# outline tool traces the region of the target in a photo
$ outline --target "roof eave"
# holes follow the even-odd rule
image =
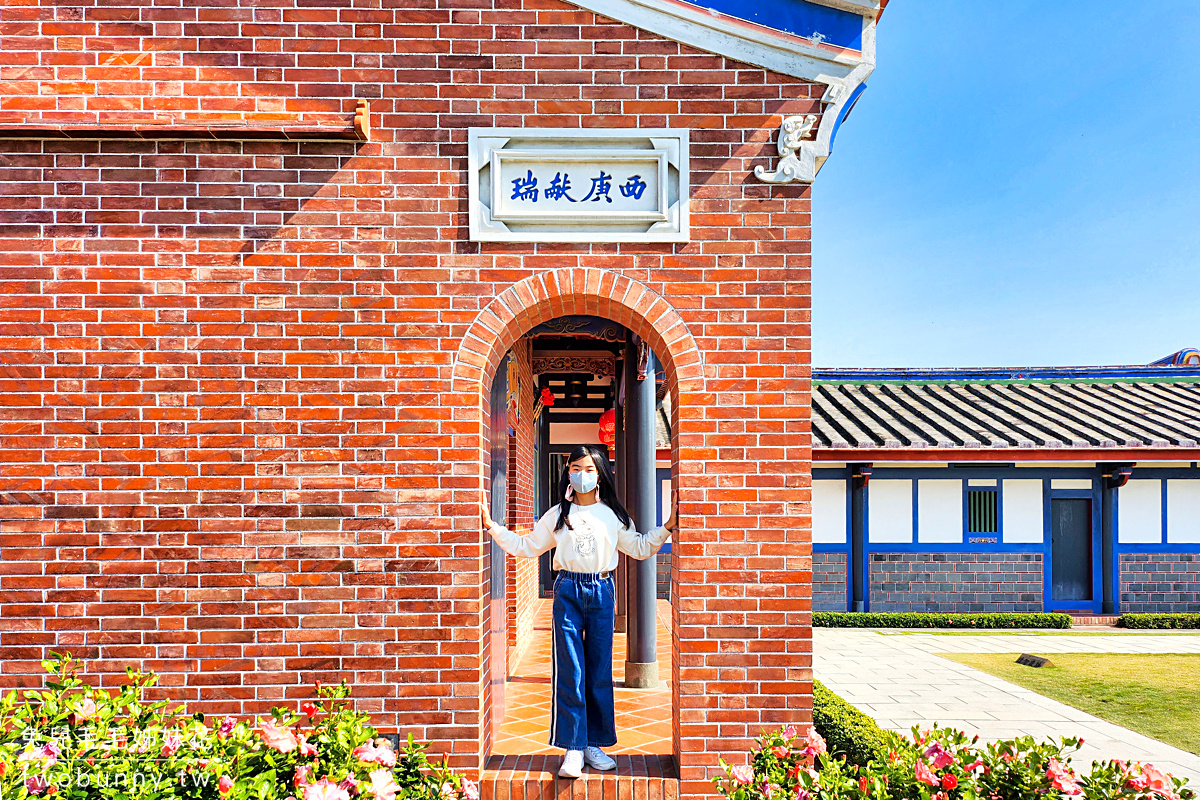
[[[1101,461],[1106,462],[1143,461],[1200,461],[1200,448],[1118,447],[1114,448],[903,448],[813,447],[812,454],[813,462],[844,462],[848,463],[871,462],[1022,462]]]
[[[880,0],[809,0],[814,3],[861,15],[863,22],[861,50],[852,50],[828,45],[678,0],[568,0],[572,4],[608,18],[704,51],[826,86],[820,101],[823,107],[814,137],[802,141],[795,155],[797,170],[788,180],[811,182],[831,152],[835,133],[857,95],[857,91],[873,71],[875,64],[875,28],[881,8]]]

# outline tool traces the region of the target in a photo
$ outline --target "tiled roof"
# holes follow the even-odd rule
[[[1200,441],[1200,369],[1181,367],[1092,368],[985,370],[889,370],[815,369],[813,385],[813,445],[817,448],[1132,448],[1197,448]]]

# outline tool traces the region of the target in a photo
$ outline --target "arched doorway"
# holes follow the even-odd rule
[[[679,494],[680,531],[675,541],[686,540],[689,490],[696,471],[687,469],[680,444],[700,432],[701,420],[680,413],[681,405],[697,401],[703,388],[700,353],[682,318],[662,297],[638,282],[611,271],[589,268],[572,268],[534,275],[508,288],[482,309],[462,340],[454,366],[454,389],[464,403],[476,407],[480,422],[478,487],[490,484],[492,442],[486,433],[492,416],[492,382],[507,354],[520,344],[522,337],[542,323],[569,315],[605,318],[622,326],[644,341],[662,362],[663,392],[670,413],[671,445],[669,451],[670,471]],[[495,730],[492,712],[496,700],[491,675],[501,662],[493,652],[490,576],[483,573],[485,562],[490,566],[490,544],[481,541],[481,630],[481,682],[479,747],[481,759],[490,751]],[[679,688],[678,679],[671,681],[671,748],[677,757],[680,751]],[[672,597],[678,597],[678,576],[685,557],[677,545],[672,560]],[[677,625],[671,627],[670,648],[677,673],[681,634]]]

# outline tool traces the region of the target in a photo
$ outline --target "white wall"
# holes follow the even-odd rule
[[[1200,480],[1177,479],[1167,481],[1167,522],[1168,542],[1173,544],[1192,543],[1200,543]]]
[[[1157,543],[1162,541],[1162,533],[1161,480],[1132,479],[1118,489],[1118,542],[1123,543]]]
[[[918,542],[955,543],[963,543],[963,480],[918,480]]]
[[[812,486],[812,542],[817,543],[845,543],[847,539],[847,482],[844,478],[835,480],[814,480]]]
[[[1002,486],[1002,541],[1013,543],[1041,543],[1044,539],[1043,497],[1043,484],[1042,480],[1020,479],[1004,479]]]
[[[549,440],[550,444],[576,445],[581,444],[599,444],[599,429],[597,423],[585,423],[554,422],[551,416],[552,423],[550,427]]]
[[[913,538],[912,501],[912,480],[872,480],[868,485],[868,521],[870,542],[911,543]]]

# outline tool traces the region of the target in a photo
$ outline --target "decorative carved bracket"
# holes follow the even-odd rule
[[[572,372],[589,373],[598,378],[603,377],[616,378],[615,361],[611,358],[560,356],[548,356],[544,357],[535,357],[532,361],[532,372],[536,375],[551,372]]]
[[[814,154],[811,149],[804,147],[804,141],[817,123],[818,114],[786,116],[782,121],[777,142],[777,149],[781,158],[774,171],[769,173],[762,165],[755,166],[754,173],[759,180],[768,183],[780,184],[795,181],[811,181],[815,175],[816,170]]]

